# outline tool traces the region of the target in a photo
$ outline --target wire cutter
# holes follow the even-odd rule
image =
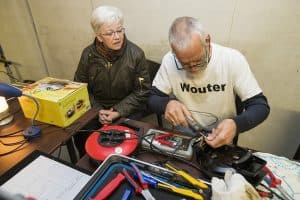
[[[288,193],[281,185],[281,181],[280,179],[275,177],[275,176],[267,166],[265,166],[264,165],[263,170],[267,173],[268,177],[266,176],[265,175],[264,180],[268,183],[269,187],[273,188],[277,188],[284,197],[285,199],[289,200],[293,200],[293,199]]]
[[[161,180],[162,179],[156,178],[144,172],[142,172],[143,177],[145,181],[155,188],[163,189],[175,193],[180,194],[184,196],[190,197],[197,200],[202,200],[204,199],[203,196],[196,192],[190,189],[180,188]]]
[[[202,189],[208,189],[208,185],[203,182],[196,179],[190,175],[185,172],[181,170],[177,169],[169,163],[166,163],[165,165],[168,169],[173,171],[177,174],[181,176],[186,180],[191,183],[191,184],[197,188]]]
[[[146,200],[155,200],[155,199],[150,192],[148,188],[149,186],[147,182],[144,179],[140,171],[137,166],[133,163],[130,163],[130,164],[132,168],[134,173],[136,173],[137,178],[138,176],[138,181],[140,182],[140,186],[129,173],[124,167],[122,171],[125,177],[128,181],[134,188],[137,193],[141,193]]]

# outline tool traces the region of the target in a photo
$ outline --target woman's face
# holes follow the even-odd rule
[[[102,25],[99,32],[97,36],[97,38],[99,41],[104,43],[104,45],[113,50],[118,50],[121,48],[124,41],[125,29],[120,22],[115,22],[111,23]]]

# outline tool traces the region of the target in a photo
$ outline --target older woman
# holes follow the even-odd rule
[[[93,129],[100,128],[101,124],[108,124],[120,117],[137,118],[138,114],[142,111],[146,103],[151,83],[147,69],[147,65],[144,53],[139,47],[127,39],[125,33],[125,28],[123,24],[123,15],[119,9],[111,6],[100,6],[93,11],[91,19],[91,25],[95,33],[95,38],[94,42],[83,50],[81,57],[74,79],[75,81],[87,83],[91,102],[93,107],[99,108],[99,119],[93,121],[84,129]],[[85,155],[84,144],[87,137],[86,133],[82,134],[77,134],[74,139],[80,156]]]

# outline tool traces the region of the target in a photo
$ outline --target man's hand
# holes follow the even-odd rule
[[[116,111],[113,111],[112,107],[111,109],[107,110],[102,109],[102,110],[99,111],[99,122],[102,124],[111,124],[113,120],[114,120],[120,117],[120,113]]]
[[[215,148],[217,148],[227,144],[231,144],[236,134],[236,125],[233,119],[226,119],[224,120],[218,124],[217,128],[213,129],[211,134],[207,135],[209,136],[205,138],[206,143],[212,147]]]
[[[186,127],[188,127],[188,125],[186,121],[186,117],[192,118],[191,115],[191,114],[188,110],[185,105],[180,102],[176,100],[173,100],[169,101],[166,107],[165,114],[165,119],[171,123],[175,126],[182,125]]]

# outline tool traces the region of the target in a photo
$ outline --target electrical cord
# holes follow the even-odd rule
[[[276,196],[278,198],[282,200],[285,200],[285,198],[283,198],[283,197],[279,195],[270,188],[264,184],[262,183],[258,184],[260,185],[266,189],[272,194]]]
[[[219,120],[217,116],[213,114],[212,113],[199,111],[189,110],[191,113],[195,113],[200,115],[210,117],[214,119],[215,120],[211,120],[213,121],[205,126],[212,126],[216,124]]]
[[[23,130],[24,129],[20,130],[10,133],[4,135],[0,135],[0,138],[15,137],[15,134],[25,131]],[[17,136],[21,136],[23,135],[19,135]]]
[[[61,157],[62,147],[60,144],[59,148],[57,158],[60,158]]]
[[[64,128],[64,130],[69,131],[70,129],[70,133],[79,132],[81,132],[82,128],[81,130],[78,130],[79,128],[82,124],[82,122],[78,121],[80,122],[76,122],[69,126]],[[82,132],[87,132],[90,130],[85,130]],[[93,131],[92,129],[91,131]]]
[[[12,146],[20,144],[24,142],[24,141],[27,142],[26,138],[25,140],[24,138],[23,140],[15,142],[7,143],[6,143],[1,140],[0,141],[1,144],[5,146]]]
[[[0,158],[2,156],[5,156],[18,151],[26,147],[22,147],[28,142],[25,140],[24,139],[23,143],[19,143],[21,144],[14,149],[10,151],[3,153],[0,154]]]
[[[5,74],[11,79],[12,79],[17,82],[22,82],[20,80],[11,75],[4,71],[0,71],[0,73],[4,73]]]

